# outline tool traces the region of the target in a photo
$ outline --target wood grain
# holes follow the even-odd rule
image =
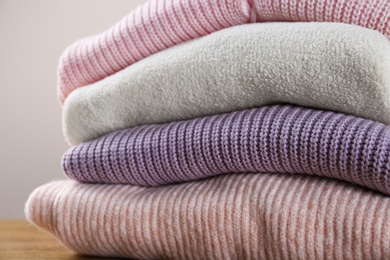
[[[51,236],[43,231],[38,229],[27,222],[23,220],[0,220],[0,260],[7,260],[12,259],[23,260],[27,259],[31,260],[40,259],[64,259],[68,260],[89,259],[87,260],[96,259],[105,259],[103,258],[81,256],[74,253],[61,244]]]

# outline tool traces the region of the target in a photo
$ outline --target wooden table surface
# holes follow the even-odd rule
[[[17,260],[32,259],[32,260],[39,259],[52,259],[50,260],[61,259],[72,260],[85,259],[89,260],[94,259],[98,259],[102,260],[107,258],[88,257],[77,255],[61,244],[48,234],[27,223],[27,221],[21,220],[11,220],[13,221],[0,220],[0,259],[3,260],[19,259]]]

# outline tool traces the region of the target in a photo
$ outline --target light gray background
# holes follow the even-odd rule
[[[68,147],[63,138],[61,128],[61,107],[56,97],[56,69],[59,57],[63,50],[70,44],[80,38],[101,32],[108,28],[146,0],[0,0],[0,125],[1,136],[0,151],[0,219],[9,219],[24,218],[23,210],[24,204],[28,196],[34,188],[52,180],[65,178],[61,170],[60,161],[62,155]]]

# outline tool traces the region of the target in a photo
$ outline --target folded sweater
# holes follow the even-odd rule
[[[127,185],[105,185],[83,184],[71,180],[53,182],[39,187],[30,195],[25,210],[28,220],[52,234],[74,251],[82,254],[98,256],[127,257],[139,259],[390,259],[390,198],[373,192],[338,181],[312,176],[273,174],[232,174],[199,181],[154,188],[149,188]]]
[[[252,22],[279,21],[298,21],[307,22],[311,21],[324,22],[340,22],[358,25],[377,30],[390,38],[390,2],[385,0],[371,0],[367,1],[347,0],[322,0],[312,1],[308,0],[292,1],[268,0],[151,0],[133,11],[109,29],[98,35],[80,40],[69,46],[61,56],[58,68],[58,97],[63,102],[70,92],[79,87],[93,83],[117,72],[147,56],[185,41],[203,36],[225,28]]]
[[[63,110],[63,128],[66,139],[71,144],[78,144],[117,130],[145,124],[169,122],[283,102],[339,111],[390,124],[390,41],[378,32],[357,26],[334,23],[262,23],[228,28],[196,40],[179,45],[153,55],[113,75],[93,84],[73,91],[66,101]]]
[[[199,179],[220,174],[235,172],[259,172],[312,174],[344,180],[371,188],[390,195],[390,127],[375,122],[341,114],[289,106],[272,106],[181,122],[162,125],[149,125],[115,132],[96,140],[73,147],[63,157],[64,172],[71,178],[82,182],[97,183],[120,183],[147,186],[153,186]]]

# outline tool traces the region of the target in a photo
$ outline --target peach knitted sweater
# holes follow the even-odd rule
[[[126,257],[144,259],[390,259],[390,198],[343,182],[312,176],[277,174],[231,174],[193,182],[154,188],[149,188],[126,185],[105,185],[83,184],[70,180],[53,182],[37,188],[30,196],[26,206],[26,216],[31,222],[53,234],[66,245],[78,253],[90,255]]]

